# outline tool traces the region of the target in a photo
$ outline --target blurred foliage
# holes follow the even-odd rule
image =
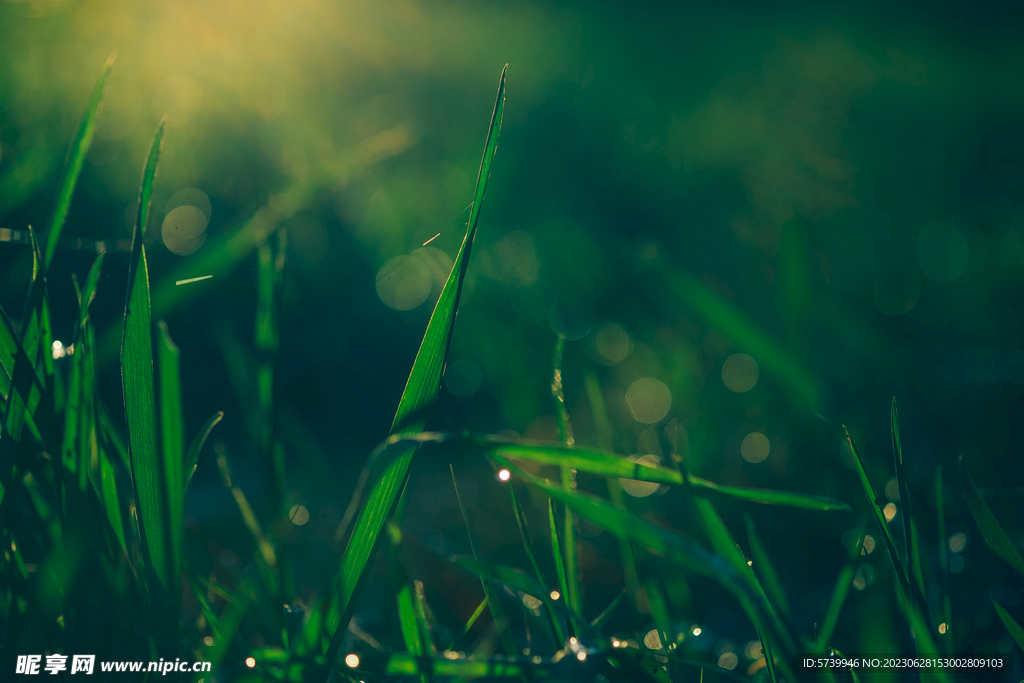
[[[26,229],[48,225],[68,145],[105,60],[117,52],[96,129],[47,280],[53,336],[70,344],[79,316],[71,272],[84,282],[100,239],[109,250],[91,310],[100,395],[120,406],[117,363],[140,167],[160,116],[168,119],[146,248],[155,319],[165,318],[179,348],[186,434],[193,435],[219,409],[226,413],[207,450],[231,458],[233,483],[267,528],[280,510],[305,510],[307,523],[273,530],[294,569],[294,602],[311,606],[336,566],[339,524],[365,456],[385,437],[431,311],[463,239],[495,73],[511,64],[502,135],[441,392],[427,427],[559,440],[550,371],[556,334],[566,336],[561,382],[576,443],[673,466],[727,487],[756,486],[832,497],[867,511],[860,471],[870,477],[898,548],[906,547],[888,417],[891,397],[899,397],[905,483],[912,498],[932,619],[948,590],[954,626],[936,637],[954,652],[1012,652],[1013,642],[992,602],[1022,621],[1021,584],[987,547],[961,494],[962,478],[945,478],[944,507],[936,509],[936,467],[952,473],[963,454],[981,499],[1018,549],[1024,540],[1020,471],[1024,374],[1024,94],[1014,78],[1024,67],[1024,20],[1003,6],[873,2],[838,8],[810,5],[415,2],[149,2],[20,0],[0,3],[0,301],[12,319],[21,309],[34,266]],[[822,623],[840,571],[856,577],[832,639],[845,651],[913,650],[883,542],[860,563],[847,561],[855,516],[758,509],[758,536],[800,631]],[[513,512],[492,472],[476,459],[432,450],[414,463],[400,520],[439,623],[438,639],[452,641],[483,598],[480,586],[436,557],[470,552],[447,466],[455,458],[460,493],[486,559],[526,567]],[[208,451],[201,456],[185,504],[185,552],[200,579],[251,593],[250,560],[258,553]],[[715,658],[734,652],[744,668],[757,660],[743,645],[759,636],[704,578],[678,576],[657,557],[642,558],[640,580],[658,576],[676,629],[701,624]],[[284,251],[273,386],[280,441],[268,446],[258,382],[270,354],[253,332],[262,244]],[[622,585],[621,540],[576,517],[583,617],[594,618]],[[702,528],[674,492],[626,479],[629,508],[698,537]],[[358,629],[399,648],[402,634],[379,566],[357,611]],[[655,628],[657,606],[638,595],[619,616],[640,634]],[[535,535],[548,528],[546,499],[531,488],[520,503]],[[723,501],[719,514],[745,548],[743,504]],[[556,579],[546,534],[532,543],[551,587]],[[608,416],[592,414],[584,379],[593,373]],[[282,448],[287,476],[276,484],[264,472]],[[201,601],[184,592],[185,622],[201,615]],[[484,616],[465,639],[495,640]],[[580,475],[580,486],[605,494],[604,477]],[[839,425],[849,427],[864,466],[859,470]],[[258,646],[261,635],[245,621],[242,636]]]

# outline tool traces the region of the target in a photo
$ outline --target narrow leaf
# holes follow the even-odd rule
[[[158,323],[159,333],[158,351],[160,428],[162,451],[164,494],[167,502],[171,568],[173,576],[179,576],[182,569],[182,553],[184,506],[183,460],[184,440],[184,423],[179,364],[180,351],[170,338],[166,324],[162,321]]]
[[[1003,607],[993,600],[993,605],[999,617],[1019,647],[1024,651],[1024,630],[1009,614]]]
[[[1013,568],[1019,575],[1024,576],[1024,561],[1019,550],[999,523],[992,511],[981,495],[961,456],[959,460],[959,464],[965,484],[963,488],[968,507],[978,526],[982,536],[992,552]]]
[[[437,302],[415,360],[392,425],[392,434],[420,432],[425,424],[426,416],[438,395],[459,301],[498,140],[504,104],[505,72],[503,68],[499,83],[496,101],[487,134],[466,234],[450,275]],[[395,508],[406,480],[414,449],[396,459],[372,482],[368,498],[357,519],[337,575],[327,618],[327,631],[332,634],[328,652],[328,658],[336,656],[370,566],[384,524]]]
[[[195,471],[197,467],[197,462],[203,447],[209,435],[215,426],[223,419],[224,414],[221,410],[212,415],[195,436],[184,459],[184,471],[185,483],[184,487],[186,492],[190,484]]]

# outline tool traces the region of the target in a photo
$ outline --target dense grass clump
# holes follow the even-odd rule
[[[107,403],[101,395],[95,330],[89,311],[108,258],[101,252],[77,292],[79,310],[70,344],[56,346],[46,283],[100,106],[110,64],[95,87],[68,156],[52,218],[40,236],[30,230],[34,268],[21,320],[0,320],[0,392],[4,398],[0,439],[0,600],[5,668],[18,654],[95,653],[100,660],[200,660],[212,663],[210,673],[174,673],[189,679],[294,681],[499,678],[578,681],[846,680],[857,671],[804,671],[797,663],[801,653],[841,655],[837,624],[858,619],[845,610],[851,586],[863,586],[863,554],[886,555],[884,572],[919,656],[953,654],[942,471],[935,476],[935,519],[924,520],[906,476],[897,405],[893,399],[890,422],[899,515],[879,496],[878,463],[868,463],[845,427],[826,425],[838,438],[864,496],[850,502],[811,493],[723,485],[693,474],[668,433],[661,464],[616,455],[598,377],[588,373],[584,386],[597,443],[577,443],[563,389],[564,336],[552,340],[551,397],[558,440],[537,441],[451,428],[430,431],[502,125],[506,72],[501,75],[462,245],[435,305],[386,439],[369,456],[335,536],[333,579],[299,601],[290,533],[310,513],[290,499],[274,384],[287,238],[283,228],[259,233],[255,246],[258,283],[254,349],[231,346],[237,374],[252,384],[252,444],[265,468],[266,494],[259,508],[250,505],[223,450],[204,446],[224,413],[215,413],[195,433],[186,432],[180,354],[167,324],[153,320],[146,234],[165,130],[161,121],[145,158],[127,273],[120,357],[122,403]],[[492,464],[495,473],[486,490],[502,494],[485,505],[509,510],[516,524],[502,529],[521,549],[519,567],[488,556],[465,496],[466,473],[449,466],[470,552],[467,557],[433,554],[402,528],[410,504],[403,496],[415,458]],[[205,575],[186,541],[185,501],[199,462],[214,461],[250,536],[251,562],[231,587]],[[788,587],[758,518],[793,509],[808,518],[850,515],[853,528],[837,575],[822,576],[825,599],[810,607]],[[665,272],[665,289],[739,340],[783,378],[794,399],[815,405],[817,385],[788,354],[735,310],[679,273]],[[715,609],[743,624],[734,631],[753,634],[746,648],[712,650],[688,610],[687,594],[699,588],[721,594]],[[461,621],[435,608],[419,567],[428,561],[480,584],[479,600]],[[992,553],[1024,577],[1024,560],[964,467],[960,477],[968,508]],[[621,581],[605,594],[585,585],[583,532],[609,535]],[[398,616],[395,634],[368,633],[358,623],[364,590],[375,572],[387,575],[388,611]],[[656,517],[623,493],[641,481],[673,498],[673,516]],[[1024,647],[1024,631],[1000,604],[997,613],[1016,642]],[[960,673],[937,666],[921,672],[929,680],[954,681]]]

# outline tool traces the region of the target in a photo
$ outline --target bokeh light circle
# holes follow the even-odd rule
[[[604,365],[613,366],[625,359],[633,349],[633,339],[629,332],[619,324],[609,323],[602,326],[594,335],[592,341],[595,359]]]
[[[759,377],[759,369],[757,363],[750,355],[740,353],[729,356],[722,365],[722,376],[725,386],[733,392],[742,393],[749,391],[756,385]]]
[[[461,359],[450,363],[445,367],[444,378],[445,386],[454,396],[465,397],[473,395],[481,387],[483,378],[481,370],[476,363],[468,359]]]
[[[743,439],[740,449],[743,459],[751,463],[759,463],[764,461],[768,456],[770,452],[770,440],[762,433],[754,431],[750,433]]]
[[[653,482],[649,482],[626,478],[619,478],[619,482],[622,488],[628,495],[639,498],[647,497],[658,491],[660,484]],[[643,455],[633,455],[629,460],[644,465],[653,466],[657,466],[661,465],[659,457],[653,454]]]
[[[668,413],[672,404],[672,397],[669,388],[658,379],[649,377],[636,380],[628,389],[625,396],[626,402],[635,419],[639,422],[646,424],[654,424],[663,419]]]
[[[161,237],[164,244],[172,253],[183,256],[192,254],[200,248],[205,241],[208,218],[199,207],[188,205],[181,205],[169,211],[164,219],[161,230]]]
[[[409,256],[397,256],[386,262],[378,272],[376,280],[377,293],[383,303],[392,309],[404,311],[414,309],[425,301],[430,292],[432,279],[430,271],[420,260]]]

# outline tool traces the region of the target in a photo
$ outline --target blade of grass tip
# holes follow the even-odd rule
[[[158,650],[170,654],[176,646],[181,582],[173,550],[169,503],[158,441],[158,412],[154,385],[152,325],[147,264],[143,237],[149,217],[152,189],[163,139],[165,119],[158,126],[144,166],[128,271],[128,281],[121,355],[122,380],[129,454],[147,566],[157,579],[155,589],[150,592],[153,622],[158,630]]]
[[[840,573],[821,627],[818,632],[818,637],[813,652],[820,653],[825,651],[831,638],[856,571],[858,560],[862,552],[865,534],[870,516],[862,515],[849,548],[846,563]]]
[[[767,553],[756,532],[756,528],[750,515],[744,514],[750,544],[754,570],[756,574],[759,574],[771,599],[785,617],[790,618],[791,612],[788,601],[782,587],[777,573]]]
[[[941,607],[943,615],[943,622],[946,626],[945,632],[940,639],[945,647],[946,654],[952,652],[951,615],[951,605],[949,587],[949,570],[948,551],[946,537],[946,521],[944,503],[943,474],[943,467],[940,463],[936,469],[935,494],[938,536],[938,548],[941,595]]]
[[[58,188],[57,197],[54,208],[46,233],[46,244],[44,252],[44,272],[48,270],[57,246],[70,206],[75,187],[91,143],[102,99],[104,89],[114,62],[114,55],[111,55],[94,87],[88,104],[79,123],[75,137],[68,151],[64,169]]]
[[[1010,615],[1001,605],[993,600],[993,605],[1000,619],[1019,647],[1024,651],[1024,629]]]
[[[850,449],[857,473],[863,489],[884,541],[900,588],[906,596],[911,596],[911,586],[906,568],[897,552],[896,546],[888,527],[881,503],[869,478],[857,448],[848,430],[843,426],[847,445]]]
[[[471,615],[467,621],[461,633],[452,640],[451,644],[445,649],[448,651],[454,650],[456,645],[472,628],[487,606],[488,598],[485,596]]]
[[[565,401],[562,377],[562,364],[566,338],[560,333],[557,338],[553,355],[552,382],[551,389],[554,402],[559,440],[568,448],[572,448],[575,442]],[[564,512],[564,534],[565,572],[568,590],[565,599],[572,612],[581,614],[582,586],[578,570],[575,534],[575,523],[572,511],[567,507]],[[570,467],[562,466],[561,471],[561,482],[568,491],[576,487],[576,471]]]
[[[517,655],[517,649],[509,628],[509,623],[498,597],[498,590],[492,581],[481,578],[483,589],[502,644],[509,656]],[[450,465],[451,472],[457,500],[466,527],[471,549],[474,559],[478,562],[482,561],[481,551],[462,502],[457,483],[454,468]]]
[[[567,600],[568,590],[567,586],[566,571],[563,559],[559,530],[558,530],[553,500],[549,498],[548,505],[548,513],[552,550],[559,587],[563,599]],[[577,625],[570,618],[568,625],[570,633],[575,634],[577,630]]]
[[[597,376],[592,372],[588,372],[585,377],[585,388],[594,421],[598,439],[598,446],[603,450],[613,454],[614,449],[611,425]],[[638,571],[632,546],[628,540],[619,538],[619,543],[625,583],[629,592],[633,597],[634,603],[639,607],[640,588]],[[615,506],[625,510],[625,501],[622,489],[618,478],[609,476],[606,480],[610,498]]]
[[[529,535],[524,516],[518,502],[513,485],[510,480],[507,484],[509,491],[513,512],[516,519],[525,551],[535,575],[537,581],[542,587],[547,585],[536,558]],[[544,602],[555,642],[556,650],[561,648],[566,638],[560,623],[555,614],[553,607],[545,600]]]
[[[1024,577],[1024,561],[1019,550],[999,523],[988,504],[984,500],[963,460],[963,456],[959,456],[959,465],[962,475],[961,479],[965,482],[963,489],[968,507],[986,543],[995,555],[1004,561],[1020,575]]]
[[[896,478],[900,495],[900,500],[904,530],[905,556],[910,576],[915,581],[912,585],[913,595],[918,606],[927,620],[928,612],[927,601],[924,597],[924,583],[921,562],[921,557],[913,515],[908,483],[905,476],[897,404],[894,396],[891,405],[891,433],[893,448]]]
[[[170,337],[166,323],[161,320],[158,324],[159,333],[158,352],[160,430],[162,450],[164,491],[167,503],[171,561],[173,576],[180,576],[182,567],[182,549],[184,526],[184,422],[180,373],[180,351]]]
[[[198,459],[205,443],[213,429],[224,417],[223,411],[216,411],[207,421],[195,436],[184,459],[184,488],[187,493],[187,491],[197,466]]]
[[[495,105],[488,130],[465,238],[432,314],[401,398],[392,427],[392,434],[420,432],[425,424],[425,413],[434,403],[438,394],[462,289],[500,131],[504,102],[506,64],[501,74]],[[415,449],[410,449],[407,453],[393,461],[373,484],[365,505],[360,512],[338,571],[327,620],[327,631],[332,634],[327,654],[329,661],[336,657],[358,596],[365,581],[384,524],[394,509],[404,485]]]

